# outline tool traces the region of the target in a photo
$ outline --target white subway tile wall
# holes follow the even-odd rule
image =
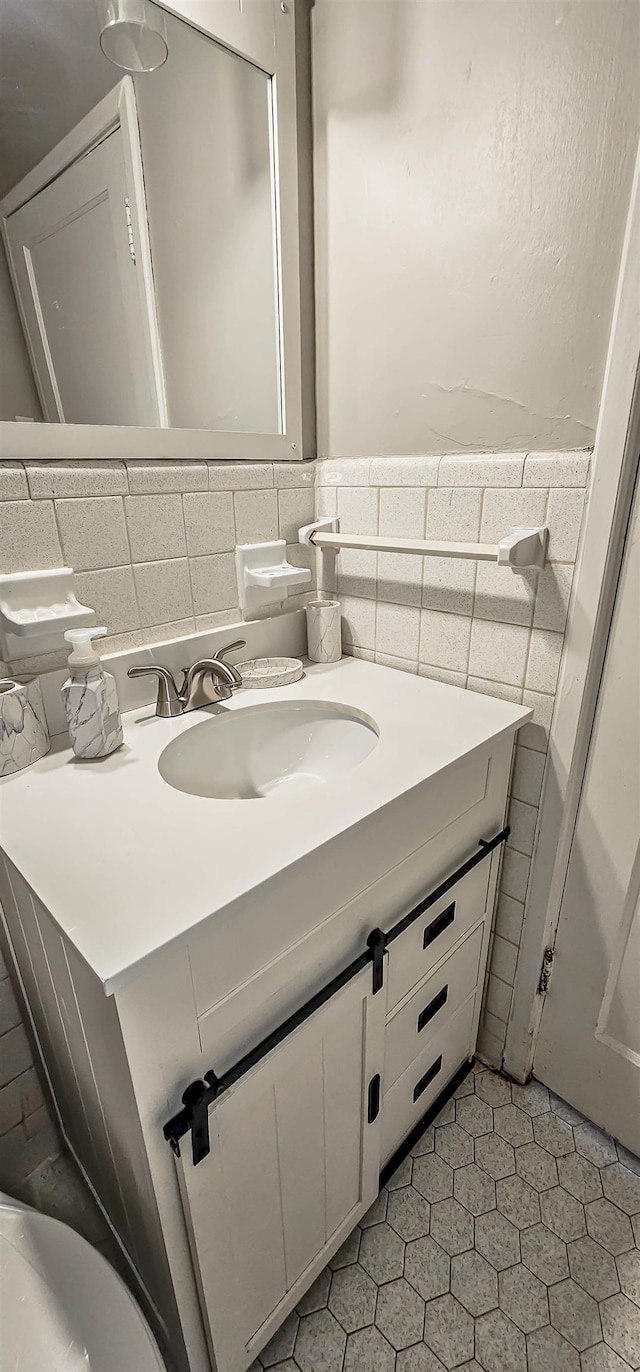
[[[296,545],[298,527],[313,520],[315,463],[85,462],[0,463],[0,569],[7,572],[71,565],[77,574],[76,587],[80,599],[93,607],[110,632],[104,646],[115,651],[153,641],[159,641],[240,618],[234,560],[235,544],[285,538],[295,563],[313,568],[313,553]],[[64,663],[63,653],[33,662],[29,660],[10,662],[11,671],[47,670]]]
[[[30,1044],[22,1022],[21,1011],[9,975],[7,965],[0,950],[0,1189],[12,1190],[34,1169],[61,1151],[60,1139],[41,1089],[33,1061]]]
[[[590,458],[587,452],[324,460],[316,468],[317,515],[340,515],[342,531],[495,543],[515,525],[548,525],[551,534],[545,571],[517,573],[489,564],[366,552],[318,556],[318,580],[323,589],[339,594],[343,607],[343,638],[346,652],[383,664],[524,704],[534,710],[534,719],[521,730],[514,763],[509,814],[511,832],[505,855],[480,1036],[480,1050],[493,1065],[501,1064],[521,938],[548,741],[575,562],[585,508]]]

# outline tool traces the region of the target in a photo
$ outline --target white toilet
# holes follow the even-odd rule
[[[0,1341],[0,1372],[167,1372],[150,1330],[131,1293],[104,1257],[77,1233],[58,1220],[45,1216],[0,1193],[0,1288],[2,1292],[2,1335]]]

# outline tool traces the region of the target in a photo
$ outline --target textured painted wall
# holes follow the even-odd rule
[[[640,54],[640,8],[635,0],[347,0],[316,0],[313,21],[314,52],[319,452],[332,457],[464,451],[579,448],[591,443],[596,420],[637,137]]]

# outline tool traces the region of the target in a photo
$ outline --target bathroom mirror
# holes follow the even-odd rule
[[[301,426],[294,13],[266,1],[240,8],[226,0],[184,0],[169,7],[146,0],[2,0],[0,43],[0,215],[3,241],[0,256],[0,323],[3,357],[0,404],[3,456],[132,456],[303,457]]]

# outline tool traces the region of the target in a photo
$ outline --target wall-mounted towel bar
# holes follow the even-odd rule
[[[338,532],[338,520],[334,518],[323,518],[299,529],[299,543],[321,548],[372,550],[492,562],[517,569],[544,567],[548,533],[547,528],[516,527],[497,544],[488,544],[404,538],[375,535],[347,534]]]

